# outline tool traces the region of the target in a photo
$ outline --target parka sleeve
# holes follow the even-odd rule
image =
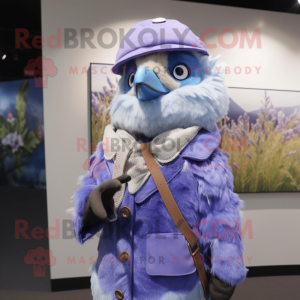
[[[197,194],[199,198],[199,209],[200,219],[197,225],[197,236],[203,252],[206,269],[210,268],[211,274],[220,278],[233,286],[237,285],[245,279],[248,271],[245,267],[243,261],[243,245],[241,237],[241,217],[240,210],[242,206],[242,202],[237,194],[233,192],[233,177],[231,168],[228,164],[227,159],[220,149],[216,149],[207,160],[199,162],[193,161],[190,162],[190,167],[194,176],[197,181]]]
[[[87,240],[93,236],[100,230],[105,226],[106,222],[100,222],[94,226],[90,227],[83,227],[83,217],[87,200],[91,191],[102,183],[112,178],[107,165],[105,162],[104,154],[101,141],[97,146],[97,149],[94,154],[90,157],[89,162],[89,173],[83,176],[81,180],[81,187],[75,192],[73,197],[74,203],[73,227],[74,231],[75,237],[79,243],[83,244]]]

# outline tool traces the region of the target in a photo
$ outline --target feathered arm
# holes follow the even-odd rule
[[[82,187],[75,192],[73,197],[74,201],[74,207],[75,211],[73,217],[73,226],[75,237],[78,242],[82,244],[88,239],[95,235],[106,223],[99,221],[96,225],[92,226],[84,226],[83,218],[85,213],[86,208],[86,204],[88,200],[90,193],[95,189],[102,183],[112,178],[107,165],[105,162],[103,149],[102,146],[102,141],[97,145],[97,149],[95,152],[90,158],[89,163],[90,161],[89,173],[88,173],[82,177],[81,182]]]
[[[221,150],[217,148],[210,156],[207,160],[198,162],[196,161],[189,161],[189,166],[198,184],[199,205],[200,219],[197,225],[199,242],[204,253],[203,253],[206,269],[210,269],[211,274],[217,279],[221,279],[220,284],[227,283],[234,287],[245,279],[248,271],[245,267],[243,261],[243,246],[241,238],[241,223],[240,210],[242,206],[242,202],[237,195],[233,191],[233,177],[231,169],[228,164],[227,159],[224,155]]]

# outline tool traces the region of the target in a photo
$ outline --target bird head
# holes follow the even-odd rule
[[[168,21],[173,25],[175,29],[188,30],[185,38],[188,42],[177,41],[178,44],[174,43],[174,36],[168,33],[169,40],[158,43],[159,49],[156,44],[149,48],[139,46],[135,50],[127,52],[120,48],[117,57],[117,62],[113,69],[114,72],[121,75],[119,86],[120,92],[112,101],[109,107],[112,125],[116,128],[125,130],[133,135],[152,138],[163,132],[178,128],[187,128],[193,126],[200,126],[209,130],[213,129],[216,122],[227,114],[229,101],[226,87],[216,69],[217,59],[210,59],[204,45],[197,36],[192,33],[188,27],[175,20],[167,20],[158,23],[152,22],[155,29],[161,32],[161,28],[172,30]],[[143,25],[141,30],[145,29],[145,22],[149,25],[151,19],[135,25],[137,29],[141,23]]]

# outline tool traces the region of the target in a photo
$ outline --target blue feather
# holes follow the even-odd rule
[[[167,94],[150,101],[139,101],[136,97],[125,94],[126,74],[124,74],[119,82],[120,93],[114,98],[109,108],[111,118],[111,122],[114,127],[125,130],[133,135],[143,135],[150,138],[169,130],[179,128],[187,128],[193,126],[200,126],[208,130],[212,130],[216,122],[223,118],[228,113],[229,98],[227,90],[222,78],[215,72],[206,72],[210,67],[211,71],[217,62],[217,59],[209,61],[208,57],[192,52],[195,57],[198,61],[198,65],[204,70],[199,76],[201,83],[194,85],[183,85]],[[174,54],[170,54],[170,62],[174,62]],[[192,73],[192,80],[196,80],[196,73]]]

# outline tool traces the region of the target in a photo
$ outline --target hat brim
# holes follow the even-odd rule
[[[183,45],[173,44],[167,44],[165,45],[158,45],[150,47],[142,47],[137,49],[130,52],[124,56],[119,60],[118,60],[112,68],[112,72],[118,75],[122,75],[124,72],[123,67],[122,69],[123,64],[130,60],[144,55],[153,53],[157,52],[172,51],[192,51],[201,53],[205,55],[209,56],[209,53],[203,48],[196,47]]]

